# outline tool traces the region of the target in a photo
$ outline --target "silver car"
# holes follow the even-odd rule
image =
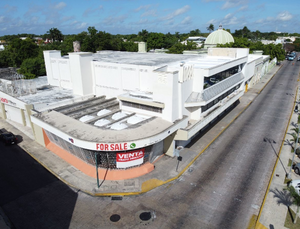
[[[289,188],[290,186],[294,187],[294,188],[298,194],[299,196],[300,194],[300,180],[293,180],[288,184]]]

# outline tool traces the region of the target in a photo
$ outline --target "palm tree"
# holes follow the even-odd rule
[[[298,192],[297,192],[293,186],[288,186],[290,187],[287,187],[288,192],[289,191],[292,198],[292,204],[296,205],[297,206],[296,215],[293,223],[295,224],[297,220],[300,206],[300,196]]]
[[[52,28],[48,31],[47,32],[47,33],[50,39],[52,39],[52,41],[59,41],[63,40],[63,36],[61,32],[61,31],[56,28]]]
[[[209,32],[210,34],[213,30],[214,32],[214,26],[215,25],[211,24],[206,28]]]

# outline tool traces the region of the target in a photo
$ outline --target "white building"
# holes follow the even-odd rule
[[[48,87],[39,87],[37,93],[18,97],[6,92],[0,92],[1,102],[0,114],[3,118],[17,120],[22,124],[32,127],[36,140],[71,164],[90,176],[95,177],[95,162],[100,166],[99,170],[109,168],[106,179],[111,180],[119,180],[132,178],[151,172],[154,168],[153,161],[162,155],[176,156],[178,146],[184,147],[202,129],[208,125],[243,96],[248,87],[256,83],[268,69],[269,62],[268,57],[260,55],[249,55],[249,50],[242,48],[210,48],[207,54],[195,55],[167,54],[147,53],[143,52],[135,53],[108,51],[103,51],[95,53],[77,52],[71,53],[67,56],[61,56],[60,51],[44,51],[45,64],[47,73]]]

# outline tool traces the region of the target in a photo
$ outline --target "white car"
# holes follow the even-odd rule
[[[289,188],[290,186],[294,187],[294,188],[298,194],[299,196],[300,194],[300,180],[293,180],[288,184]]]

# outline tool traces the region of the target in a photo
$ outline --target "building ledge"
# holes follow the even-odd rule
[[[152,98],[141,95],[136,95],[136,97],[132,96],[129,94],[125,94],[118,96],[118,98],[120,101],[124,101],[134,103],[140,104],[148,106],[156,107],[157,108],[162,108],[162,110],[165,106],[164,103],[162,103],[156,102],[152,100],[150,99]]]

